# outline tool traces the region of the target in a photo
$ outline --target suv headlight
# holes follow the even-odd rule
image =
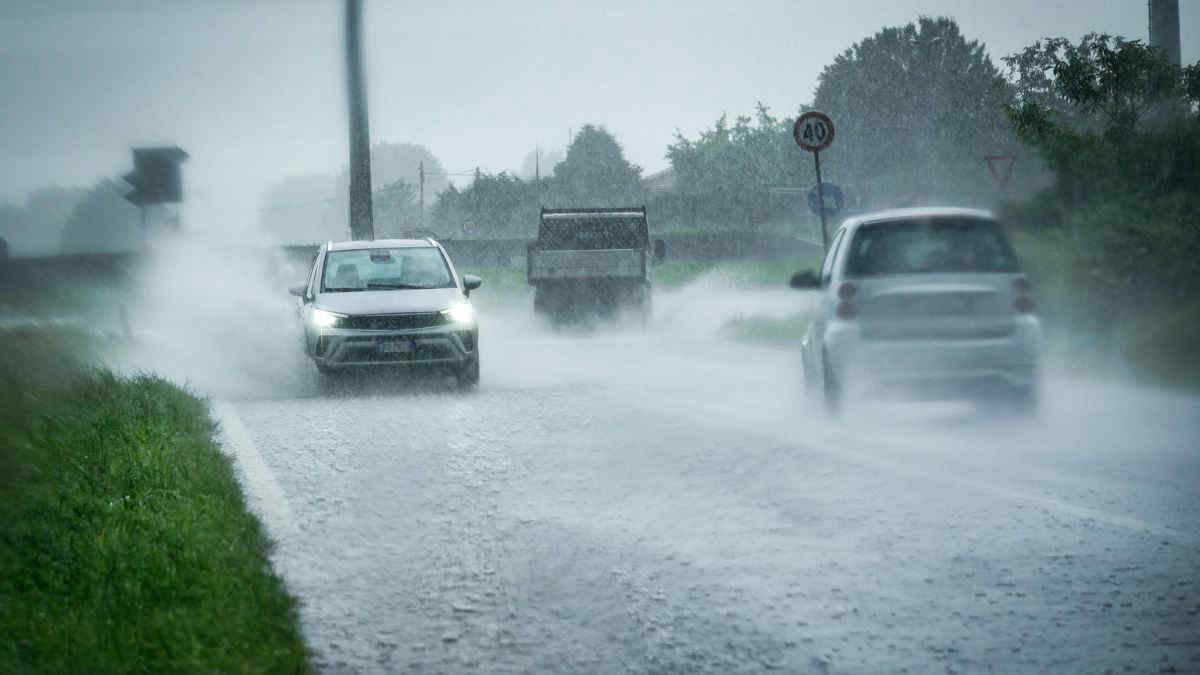
[[[473,322],[475,317],[475,313],[472,305],[466,302],[461,302],[441,311],[441,314],[452,322],[458,324],[469,324]]]
[[[313,309],[311,316],[311,321],[316,328],[326,328],[337,327],[348,315],[336,313],[321,309]]]

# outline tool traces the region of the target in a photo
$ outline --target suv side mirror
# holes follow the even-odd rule
[[[666,249],[665,241],[662,239],[655,239],[653,242],[653,258],[656,263],[661,263],[665,259]]]
[[[795,273],[791,278],[789,282],[789,286],[794,289],[816,289],[820,287],[820,282],[816,274],[809,269],[804,271]]]
[[[482,279],[480,277],[473,275],[463,275],[462,278],[464,290],[465,294],[469,296],[470,292],[480,287],[482,283]]]
[[[297,285],[288,287],[288,291],[291,295],[299,297],[303,297],[306,295],[307,287],[306,285]]]

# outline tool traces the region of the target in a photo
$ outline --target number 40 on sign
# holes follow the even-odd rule
[[[804,149],[811,152],[819,152],[830,146],[834,137],[834,126],[830,118],[823,113],[816,111],[810,111],[801,115],[797,120],[793,128],[794,141]]]

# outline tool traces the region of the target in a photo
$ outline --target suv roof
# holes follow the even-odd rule
[[[356,250],[382,248],[404,248],[437,247],[436,243],[432,239],[427,238],[423,239],[391,239],[357,240],[334,242],[328,242],[327,249],[331,251],[342,250]]]
[[[995,216],[989,210],[961,207],[913,207],[888,209],[861,214],[847,218],[842,225],[846,227],[852,227],[862,224],[893,220],[939,217],[962,217],[995,220]]]

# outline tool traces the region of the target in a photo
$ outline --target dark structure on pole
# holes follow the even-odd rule
[[[1149,45],[1162,50],[1169,61],[1176,66],[1181,65],[1181,43],[1179,17],[1179,0],[1149,0]]]
[[[349,104],[349,163],[350,173],[349,196],[349,223],[352,238],[362,240],[374,239],[372,203],[369,130],[365,86],[362,64],[361,35],[361,0],[345,0],[345,38],[348,100]]]
[[[180,164],[190,156],[177,146],[138,148],[133,149],[134,170],[122,176],[134,189],[125,195],[125,199],[140,207],[143,227],[147,226],[146,207],[150,205],[170,203],[179,203],[183,200]],[[178,227],[178,213],[173,224]]]

